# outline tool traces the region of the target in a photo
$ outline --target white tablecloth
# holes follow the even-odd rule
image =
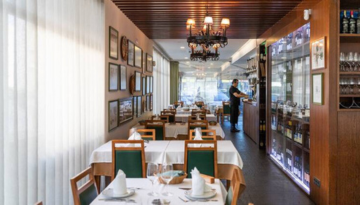
[[[176,114],[175,116],[175,120],[177,121],[188,122],[188,116],[190,116],[190,114]],[[216,121],[216,116],[213,114],[206,114],[206,120],[211,121]]]
[[[145,150],[145,157],[147,163],[151,162],[159,164],[162,164],[165,158],[167,163],[176,164],[184,164],[184,141],[150,141]],[[231,141],[226,140],[217,141],[218,159],[218,164],[232,164],[237,166],[243,169],[243,162],[238,152]],[[93,151],[90,158],[90,164],[95,163],[112,163],[112,156],[111,141],[110,141]]]
[[[165,135],[166,137],[170,137],[177,138],[177,135],[188,135],[188,123],[183,124],[179,123],[173,124],[166,123],[165,126]],[[216,131],[216,135],[220,136],[221,138],[225,138],[225,134],[218,122],[215,126],[208,125],[208,129],[212,129]],[[138,124],[133,127],[139,129],[143,129],[146,127],[139,124]]]
[[[106,201],[104,196],[101,193],[90,205],[96,205],[119,204],[140,204],[145,205],[150,204],[155,199],[163,199],[170,200],[170,205],[179,205],[185,203],[178,198],[180,197],[186,200],[185,194],[185,190],[179,189],[180,188],[191,188],[191,179],[186,179],[180,184],[169,185],[164,188],[164,185],[155,185],[153,190],[157,192],[166,191],[170,192],[175,195],[171,197],[163,197],[162,195],[155,197],[148,196],[148,193],[152,191],[152,187],[151,183],[148,179],[142,178],[127,178],[126,181],[127,187],[131,187],[140,188],[135,190],[135,194],[127,198],[129,199],[135,200],[136,203],[129,203],[118,201]],[[216,190],[217,193],[215,197],[210,199],[218,201],[198,202],[192,202],[190,201],[185,204],[196,204],[203,205],[207,204],[222,205],[225,203],[227,192],[222,184],[219,179],[216,179],[214,184],[208,184],[211,188]],[[109,183],[111,184],[106,188],[112,188],[114,183]]]
[[[165,151],[170,141],[149,141],[149,143],[145,144],[145,154],[146,152],[145,159],[146,163],[151,162],[157,163],[160,164],[163,162],[164,156]],[[112,161],[112,141],[109,141],[98,148],[92,152],[90,159],[90,165],[93,163],[111,163]]]

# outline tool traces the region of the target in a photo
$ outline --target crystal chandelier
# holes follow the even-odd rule
[[[203,30],[199,31],[196,35],[192,35],[192,30],[195,26],[195,20],[193,19],[188,19],[186,24],[189,31],[189,37],[187,38],[188,46],[193,49],[199,46],[207,48],[207,49],[214,46],[217,48],[221,47],[221,48],[225,47],[228,43],[228,41],[226,35],[226,31],[229,26],[230,26],[230,22],[229,18],[223,18],[221,22],[221,25],[222,31],[212,31],[211,28],[213,24],[213,20],[211,16],[209,16],[208,11],[208,7],[207,10],[206,15],[205,17]]]

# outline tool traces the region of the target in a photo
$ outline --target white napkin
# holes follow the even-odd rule
[[[191,171],[192,179],[192,196],[200,196],[207,192],[211,191],[211,187],[207,185],[206,185],[205,181],[200,175],[200,173],[196,167]]]
[[[134,130],[130,137],[129,136],[128,140],[142,140],[141,135],[135,130]]]
[[[198,112],[196,115],[196,120],[201,120],[200,115]]]
[[[127,193],[126,176],[126,174],[121,170],[119,170],[114,180],[113,181],[113,196],[119,196],[123,195]]]
[[[195,128],[195,136],[194,140],[202,140],[202,135],[201,128]]]

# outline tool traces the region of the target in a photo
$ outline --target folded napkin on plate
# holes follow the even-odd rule
[[[204,179],[200,176],[200,173],[196,167],[191,171],[192,179],[192,193],[191,191],[192,196],[200,196],[207,192],[211,191],[211,187],[206,184]]]
[[[133,132],[129,138],[127,139],[130,140],[142,140],[141,135],[135,130],[133,130]]]
[[[120,169],[117,174],[115,178],[112,183],[113,183],[113,196],[119,196],[123,195],[127,193],[126,176],[126,174]]]

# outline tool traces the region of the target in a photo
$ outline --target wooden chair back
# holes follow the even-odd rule
[[[202,139],[205,140],[215,140],[217,139],[216,134],[216,130],[201,130],[202,134]],[[195,137],[195,131],[196,130],[192,129],[191,128],[189,136],[189,140],[193,140]]]
[[[93,174],[92,173],[92,169],[93,168],[89,167],[71,179],[70,180],[72,191],[74,201],[74,205],[81,205],[90,204],[98,195],[98,191]],[[89,176],[89,180],[83,185],[79,188],[78,189],[77,182],[86,177],[87,176]],[[42,204],[42,202],[39,203]]]
[[[165,125],[166,121],[162,120],[146,120],[145,123],[145,129],[154,129],[155,131],[155,136],[156,140],[165,140],[166,133],[165,132]]]
[[[199,109],[201,110],[193,110],[191,111],[191,115],[202,114],[202,115],[206,115],[206,110]]]
[[[125,173],[127,178],[145,178],[146,176],[145,167],[144,140],[112,140],[112,162],[111,181],[115,178],[118,171],[120,168]]]
[[[161,115],[159,116],[160,120],[166,121],[168,124],[169,120],[169,115]],[[156,116],[154,114],[152,117],[151,115],[151,120],[155,120]]]
[[[206,120],[206,114],[201,113],[197,113],[197,114],[193,114],[190,116],[195,116],[195,120],[197,117],[198,114],[199,116],[199,118],[202,120]]]
[[[175,100],[174,105],[180,106],[183,107],[184,106],[184,102],[182,101],[176,101]],[[177,106],[175,106],[175,107],[176,107]]]
[[[207,130],[208,128],[208,121],[206,120],[190,120],[189,118],[188,123],[188,135],[190,135],[190,130],[194,130],[195,128],[199,127],[203,130]]]
[[[230,115],[230,101],[224,101],[222,102],[223,108],[223,115]]]
[[[175,122],[175,116],[176,112],[172,111],[161,111],[161,116],[168,116],[168,122]]]
[[[190,140],[186,140],[185,142],[184,161],[184,172],[188,173],[192,172],[191,171],[195,166],[199,171],[200,173],[211,176],[217,178],[218,174],[217,163],[217,142],[213,140],[204,140],[198,141]],[[189,146],[189,145],[193,145],[196,144],[207,145],[202,147]],[[189,179],[191,177],[190,174],[188,176]]]
[[[238,198],[240,198],[241,194],[242,194],[246,187],[246,185],[245,180],[243,175],[242,170],[238,169],[233,169],[233,171],[231,183],[230,187],[228,191],[228,194],[226,198],[225,205],[236,205],[237,203]]]
[[[136,129],[136,131],[140,134],[142,139],[147,140],[156,140],[155,129]],[[131,136],[134,131],[131,128],[129,131],[129,136]]]

